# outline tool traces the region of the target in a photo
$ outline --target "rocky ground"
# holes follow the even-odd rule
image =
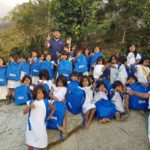
[[[89,130],[85,130],[81,129],[80,124],[81,126],[81,115],[73,116],[69,113],[67,113],[68,119],[68,129],[69,135],[64,142],[59,142],[59,132],[52,130],[48,130],[49,140],[49,145],[48,149],[55,150],[60,150],[58,149],[65,150],[100,150],[98,149],[105,150],[150,150],[150,146],[148,142],[147,135],[147,115],[141,116],[137,111],[132,111],[131,116],[127,122],[120,123],[113,121],[109,124],[101,125],[95,119],[93,122]],[[28,148],[25,144],[25,134],[26,122],[27,116],[24,116],[22,112],[25,106],[15,106],[15,104],[5,105],[4,103],[0,103],[0,150],[25,150]]]

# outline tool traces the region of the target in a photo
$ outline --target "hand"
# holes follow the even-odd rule
[[[133,90],[129,89],[127,90],[128,94],[133,95],[134,95],[135,92]]]
[[[51,38],[49,33],[48,35],[47,37],[47,41],[50,41]]]
[[[35,104],[33,103],[30,105],[30,109],[34,109],[35,108]]]
[[[72,38],[70,37],[68,37],[66,41],[67,44],[70,45],[71,45]]]
[[[51,115],[49,115],[47,119],[48,120],[52,119],[51,118]]]

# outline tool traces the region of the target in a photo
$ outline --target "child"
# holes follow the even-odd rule
[[[109,75],[110,83],[113,84],[117,77],[118,73],[118,66],[117,62],[118,64],[117,56],[113,55],[112,55],[109,60],[110,65],[109,69],[110,67],[110,74]]]
[[[40,65],[40,70],[44,70],[43,69],[48,71],[49,75],[49,77],[52,81],[54,78],[54,66],[58,65],[53,61],[51,61],[51,55],[52,54],[48,53],[46,55],[46,60],[43,61]]]
[[[39,79],[40,79],[38,83],[39,84],[43,84],[46,89],[48,95],[51,93],[49,93],[51,89],[53,84],[49,77],[49,72],[46,70],[41,70],[39,74]]]
[[[30,76],[24,76],[22,79],[22,84],[19,86],[15,88],[15,92],[14,97],[16,105],[19,105],[26,104],[27,101],[31,99],[31,92],[33,89],[31,85],[32,85],[32,80]]]
[[[112,103],[114,103],[116,107],[116,111],[117,109],[118,113],[116,113],[116,120],[119,121],[126,121],[128,117],[128,115],[125,111],[124,105],[123,102],[124,101],[122,93],[123,91],[123,84],[119,81],[115,81],[113,85],[113,90],[111,92],[111,99]]]
[[[45,56],[42,52],[39,56],[39,59],[41,63],[45,60]]]
[[[126,63],[127,63],[127,59],[126,56],[119,56],[118,59],[118,74],[116,80],[120,81],[124,84],[122,85],[125,85],[128,77],[127,68],[128,67]]]
[[[58,77],[56,81],[56,86],[53,86],[51,89],[50,96],[52,99],[52,101],[56,102],[61,101],[65,103],[65,98],[67,91],[67,80],[65,76],[62,75],[58,76]],[[58,129],[64,133],[66,133],[66,115],[63,122],[63,126],[62,127],[58,125],[58,127],[57,125]]]
[[[104,56],[102,52],[100,50],[98,46],[95,46],[94,50],[94,54],[92,54],[90,62],[90,67],[93,68],[96,64],[98,56],[99,57],[100,57]]]
[[[126,101],[128,105],[130,108],[130,109],[134,109],[139,110],[139,112],[143,115],[146,113],[143,111],[147,110],[148,106],[148,101],[147,99],[143,99],[139,97],[132,95],[131,96],[127,96],[129,97]],[[140,83],[138,81],[136,76],[131,76],[128,78],[127,85],[127,91],[130,90],[134,90],[135,92],[146,93],[147,93],[147,88],[145,87]]]
[[[60,61],[58,65],[58,77],[59,75],[63,75],[67,78],[68,82],[70,80],[70,76],[72,72],[72,63],[69,59],[68,61],[69,53],[64,51],[61,53]]]
[[[80,81],[80,85],[85,92],[86,96],[85,103],[84,101],[83,108],[83,112],[85,115],[85,128],[89,128],[91,124],[91,122],[94,117],[96,109],[95,109],[96,107],[93,100],[93,94],[92,85],[91,87],[90,82],[88,76],[83,76]]]
[[[0,100],[5,99],[6,99],[7,93],[7,85],[6,74],[6,70],[7,68],[4,62],[4,60],[1,56],[0,58]]]
[[[31,53],[32,59],[30,63],[31,63],[31,73],[33,85],[37,85],[39,78],[40,64],[40,60],[38,58],[38,54],[36,50],[33,50]]]
[[[94,67],[93,74],[95,80],[98,80],[99,78],[103,73],[103,72],[106,68],[106,66],[104,64],[105,61],[103,57],[98,57],[97,59],[97,63]]]
[[[51,119],[51,118],[55,111],[55,107],[50,103],[48,101],[47,105],[49,106],[46,106],[46,103],[45,103],[47,96],[45,89],[42,85],[38,85],[34,88],[33,93],[33,97],[34,101],[28,101],[27,104],[26,109],[25,107],[24,114],[25,114],[29,113],[28,120],[28,122],[26,130],[26,143],[28,146],[28,150],[33,150],[33,148],[43,149],[43,150],[47,147],[48,143],[48,138],[46,129],[46,125],[44,120],[49,119],[47,120]],[[49,116],[45,119],[47,112],[46,107],[49,107],[52,109],[52,110]]]
[[[96,113],[100,123],[109,123],[114,116],[115,116],[116,110],[115,105],[111,103],[113,102],[109,101],[107,96],[108,92],[105,85],[102,81],[99,81],[95,91],[94,92],[94,100],[96,107],[97,112]]]
[[[9,104],[11,100],[14,95],[14,91],[16,87],[20,86],[20,66],[17,62],[18,57],[17,56],[16,54],[11,54],[9,57],[9,62],[7,66],[6,79],[7,77],[8,83],[8,93],[6,99],[6,104]]]
[[[77,44],[73,43],[71,46],[71,57],[74,58],[76,57],[77,49]]]
[[[27,58],[24,54],[23,56],[22,54],[21,59],[20,65],[21,71],[20,79],[22,80],[22,79],[25,75],[29,75],[30,73],[30,65],[27,60]]]
[[[150,83],[150,67],[149,69],[150,60],[147,58],[142,58],[139,65],[136,66],[136,70],[137,70],[135,74],[138,79],[138,81],[144,85],[145,86],[149,85],[147,84]]]
[[[77,53],[75,60],[74,59],[75,63],[74,62],[75,66],[75,71],[78,73],[82,73],[84,75],[88,75],[88,66],[87,61],[85,57],[85,56],[82,55],[82,50],[78,50]]]
[[[134,44],[132,44],[128,46],[127,59],[127,64],[131,64],[134,65],[138,64],[141,58],[141,55],[138,53]]]
[[[84,48],[83,51],[83,55],[85,56],[88,66],[88,71],[90,71],[90,49],[88,48]]]

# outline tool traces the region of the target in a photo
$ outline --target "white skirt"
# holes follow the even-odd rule
[[[16,89],[15,88],[21,85],[20,81],[8,80],[8,86],[7,84],[8,88]]]
[[[7,86],[0,86],[0,100],[5,99],[6,99],[7,93],[8,93],[8,89]]]
[[[89,102],[85,100],[85,101],[82,107],[83,111],[84,114],[91,109],[96,108],[95,104]]]

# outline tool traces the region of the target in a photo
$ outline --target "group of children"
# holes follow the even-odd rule
[[[84,121],[83,126],[87,130],[90,126],[93,118],[96,116],[100,123],[108,123],[114,118],[118,121],[126,121],[128,118],[130,113],[130,109],[137,109],[144,115],[144,111],[148,109],[148,100],[139,98],[140,97],[128,93],[129,89],[139,92],[146,93],[150,91],[150,67],[149,69],[150,60],[141,56],[137,51],[135,45],[131,44],[128,48],[128,53],[124,56],[118,56],[112,55],[106,63],[104,55],[96,45],[92,54],[89,48],[81,49],[77,49],[77,45],[72,45],[71,52],[67,46],[65,46],[59,56],[57,62],[51,60],[51,54],[49,53],[38,56],[38,54],[35,50],[31,52],[31,57],[27,59],[25,56],[18,57],[15,53],[9,56],[9,60],[6,65],[2,57],[0,60],[0,99],[6,99],[6,103],[9,104],[13,98],[16,104],[23,104],[27,103],[27,106],[24,111],[24,115],[28,113],[28,121],[26,133],[26,141],[29,150],[35,148],[44,149],[48,145],[46,128],[56,128],[62,132],[66,132],[67,128],[66,127],[67,122],[66,115],[66,105],[69,110],[78,109],[77,105],[80,105],[81,111],[72,114],[81,113]],[[72,98],[69,98],[68,94],[72,94]],[[55,127],[50,125],[54,123]],[[54,121],[58,120],[58,122],[51,122]],[[48,125],[44,125],[48,122]],[[83,101],[81,102],[82,97]]]

